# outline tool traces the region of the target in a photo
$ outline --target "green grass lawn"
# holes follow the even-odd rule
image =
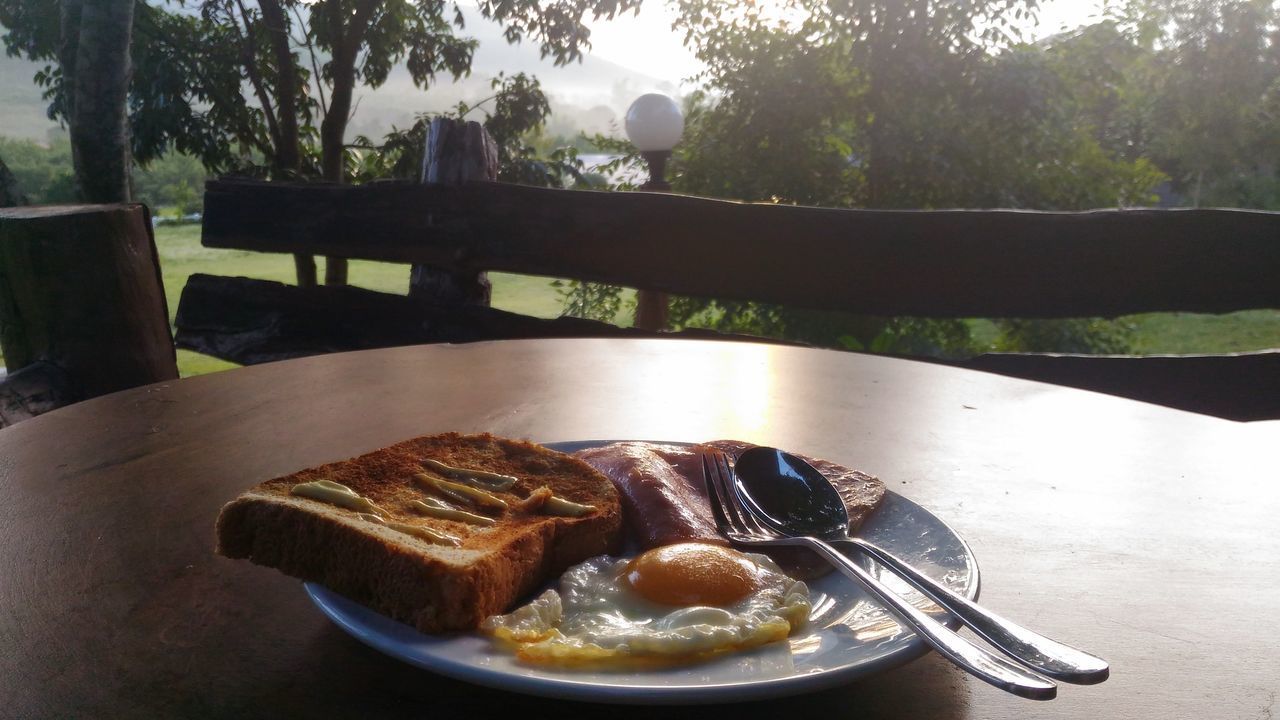
[[[1220,315],[1188,313],[1157,313],[1123,316],[1117,320],[1131,329],[1131,344],[1128,352],[1140,355],[1183,354],[1215,354],[1280,349],[1280,310],[1267,310],[1243,311]],[[998,330],[992,321],[984,319],[971,319],[969,323],[973,338],[979,347],[989,347],[997,340]]]
[[[1223,353],[1280,348],[1280,310],[1254,310],[1218,316],[1181,313],[1146,314],[1122,318],[1134,328],[1132,353],[1143,354]],[[199,225],[162,225],[155,231],[171,322],[183,287],[191,274],[199,272],[217,275],[240,276],[291,283],[295,280],[292,256],[213,249],[201,246]],[[537,317],[559,316],[563,302],[548,278],[490,272],[494,307]],[[349,273],[351,285],[397,294],[407,293],[409,265],[352,260]],[[236,365],[203,355],[180,350],[177,355],[182,376],[196,375],[230,368]],[[975,321],[975,337],[982,341],[984,329],[991,332],[990,323]],[[630,310],[623,311],[617,321],[625,322]],[[323,260],[317,260],[323,273]]]
[[[1186,354],[1243,352],[1280,348],[1280,310],[1252,310],[1220,315],[1209,315],[1185,313],[1170,313],[1148,314],[1123,318],[1134,326],[1133,352],[1137,354]]]

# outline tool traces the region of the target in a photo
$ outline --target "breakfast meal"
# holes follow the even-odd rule
[[[785,639],[809,617],[808,569],[784,555],[746,553],[731,549],[715,528],[703,485],[701,453],[712,448],[738,452],[751,445],[734,441],[689,445],[624,442],[583,450],[572,457],[532,443],[491,436],[450,433],[413,439],[357,457],[268,480],[243,493],[224,508],[217,521],[217,552],[230,558],[244,558],[324,586],[379,613],[427,633],[479,630],[525,663],[571,668],[632,668],[695,662]],[[811,461],[837,486],[855,528],[883,499],[884,485],[870,476],[821,461]],[[620,557],[624,527],[635,557]],[[558,584],[520,605],[516,604],[558,577]]]

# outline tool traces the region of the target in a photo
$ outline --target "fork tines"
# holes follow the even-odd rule
[[[718,451],[711,451],[703,453],[704,478],[707,488],[708,499],[718,530],[727,538],[734,541],[741,541],[763,534],[759,525],[741,504],[733,485],[733,472],[725,453]]]

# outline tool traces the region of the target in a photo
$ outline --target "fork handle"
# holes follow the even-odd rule
[[[1050,700],[1056,696],[1057,686],[1046,678],[1019,665],[1014,664],[968,641],[911,604],[875,579],[872,575],[826,542],[814,537],[794,537],[792,543],[807,546],[822,555],[840,571],[861,584],[882,603],[941,654],[974,676],[1015,695],[1036,700]]]
[[[1106,680],[1109,674],[1109,665],[1102,659],[1038,634],[991,612],[946,587],[882,548],[859,538],[830,540],[836,547],[853,547],[885,566],[911,584],[992,645],[1013,658],[1047,676],[1075,684],[1094,684]]]

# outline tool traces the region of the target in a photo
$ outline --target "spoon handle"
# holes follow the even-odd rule
[[[966,640],[910,603],[882,584],[864,569],[824,541],[810,536],[797,536],[789,539],[792,544],[802,544],[821,554],[839,570],[862,585],[901,620],[946,658],[978,678],[1015,695],[1036,700],[1050,700],[1056,696],[1056,684],[1021,666],[1009,662]]]
[[[1106,680],[1109,674],[1109,665],[1102,659],[1038,634],[991,612],[946,587],[880,547],[859,538],[831,540],[833,545],[854,547],[896,573],[994,646],[1011,657],[1045,675],[1066,682],[1078,684],[1094,684]]]

